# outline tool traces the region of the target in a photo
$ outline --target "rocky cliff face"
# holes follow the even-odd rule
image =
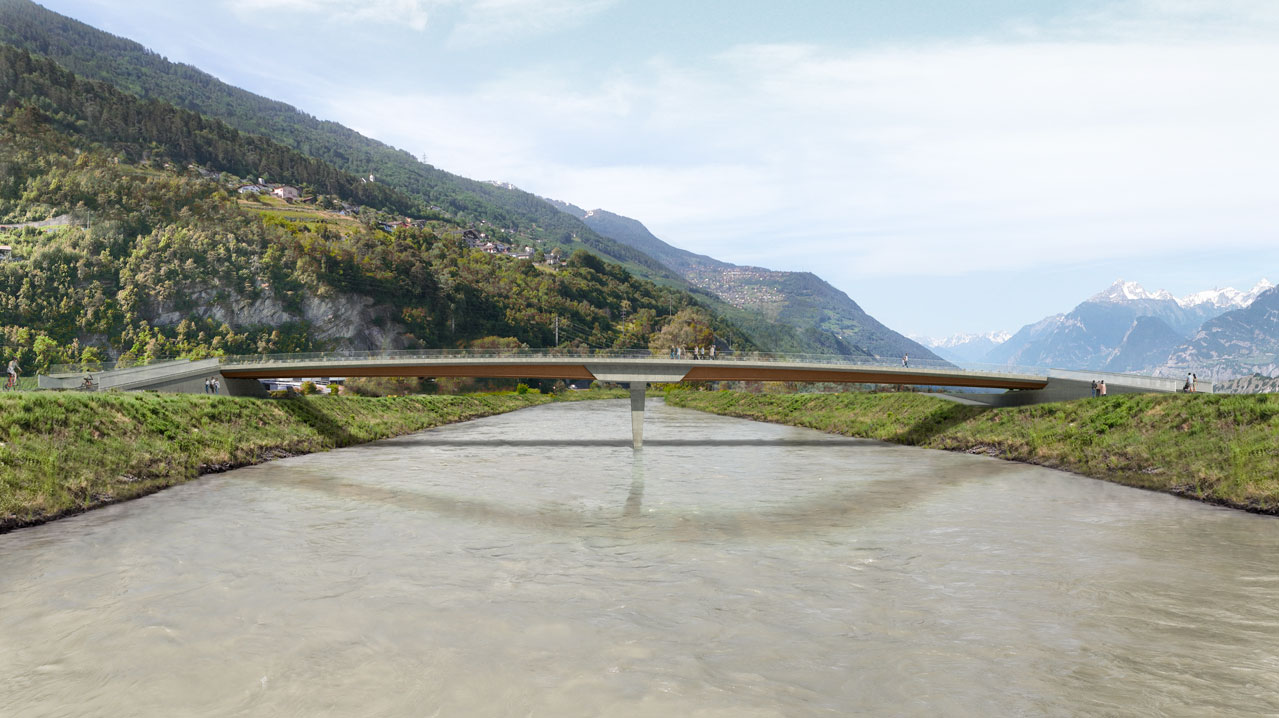
[[[212,289],[194,291],[191,297],[198,306],[193,312],[196,316],[227,324],[236,332],[246,327],[280,327],[293,324],[305,324],[314,338],[326,344],[333,350],[374,350],[403,348],[405,328],[394,321],[394,313],[390,308],[376,306],[371,298],[352,294],[337,294],[327,297],[307,296],[295,307],[290,308],[278,298],[267,296],[251,299],[235,295],[219,299],[219,291]],[[170,306],[161,306],[150,321],[155,326],[175,325],[188,315]]]

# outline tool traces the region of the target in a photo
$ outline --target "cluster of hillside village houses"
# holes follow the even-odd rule
[[[260,178],[257,183],[247,184],[241,186],[237,188],[237,192],[243,195],[252,194],[269,194],[290,201],[297,200],[301,198],[300,190],[296,187],[290,185],[278,184],[268,184]]]
[[[534,247],[526,245],[521,247],[491,240],[485,234],[469,228],[462,235],[469,248],[476,249],[492,255],[502,255],[524,260],[532,260],[535,253]],[[298,188],[290,185],[280,184],[270,184],[259,178],[257,183],[242,185],[236,189],[241,194],[268,194],[290,202],[303,199]],[[381,222],[378,227],[387,233],[401,227],[416,227],[421,228],[427,226],[427,220],[412,219],[406,217],[402,222]],[[561,266],[566,264],[557,250],[553,250],[543,262],[549,266]],[[359,211],[356,206],[343,202],[339,214],[346,216],[355,215]],[[371,174],[368,181],[374,181]]]

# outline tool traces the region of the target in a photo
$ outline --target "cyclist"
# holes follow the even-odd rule
[[[8,362],[7,371],[7,376],[6,389],[17,389],[17,380],[20,369],[16,358]]]

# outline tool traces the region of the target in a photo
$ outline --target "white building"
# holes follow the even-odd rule
[[[288,185],[283,185],[272,190],[273,195],[286,200],[297,200],[300,196],[299,189]]]

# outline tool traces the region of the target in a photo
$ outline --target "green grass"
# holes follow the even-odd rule
[[[666,396],[670,405],[921,447],[978,453],[1067,470],[1084,475],[1261,513],[1279,514],[1279,395],[1134,394],[1022,407],[992,409],[960,405],[924,394],[751,395],[746,393],[673,391]]]
[[[304,399],[272,400],[175,394],[127,393],[24,392],[0,394],[0,532],[151,493],[209,472],[261,462],[282,456],[319,451],[366,442],[552,401],[552,397],[534,393],[515,395],[385,397],[309,397]]]

